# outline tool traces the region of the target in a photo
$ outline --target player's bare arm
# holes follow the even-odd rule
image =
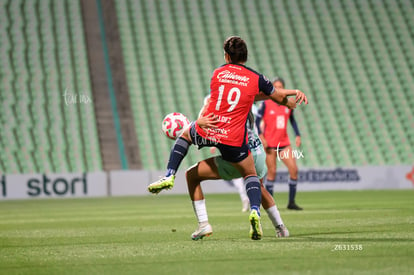
[[[262,92],[258,92],[260,93],[255,96],[255,100],[253,101],[261,101],[269,99],[270,97]]]
[[[199,116],[196,122],[201,129],[205,131],[208,128],[216,129],[217,127],[215,124],[218,122],[215,115],[212,113],[206,115],[207,108],[211,100],[210,101],[210,97],[209,97],[205,100],[204,104],[199,113]]]
[[[305,94],[301,91],[296,89],[297,90],[281,89],[275,89],[275,92],[269,96],[273,99],[278,100],[280,99],[280,97],[284,98],[288,96],[295,96],[296,102],[299,106],[302,102],[305,102],[305,104],[308,104],[307,98]],[[280,104],[283,105],[290,107],[285,104]],[[285,100],[283,101],[287,103]]]
[[[300,147],[301,145],[301,137],[300,136],[296,136],[295,140],[296,146],[296,147]]]
[[[288,99],[286,95],[280,94],[275,93],[277,92],[272,93],[273,97],[265,94],[266,93],[260,92],[255,97],[255,101],[260,101],[270,99],[279,104],[285,106],[287,106],[288,103]],[[291,102],[289,107],[288,105],[288,107],[292,109],[296,107],[297,106],[293,107],[291,105],[292,105]]]
[[[255,97],[255,101],[258,101],[270,99],[281,105],[288,107],[290,109],[295,109],[296,107],[296,99],[290,98],[287,97],[283,95],[279,95],[272,97],[261,92]],[[271,94],[274,95],[275,93]]]
[[[292,109],[296,108],[296,104],[293,104],[292,100],[289,100],[287,96],[295,95],[295,100],[294,100],[297,104],[301,104],[304,100],[305,104],[308,104],[307,98],[305,94],[299,90],[276,89],[274,93],[273,93],[269,96],[265,94],[262,92],[255,96],[255,101],[259,101],[269,99],[271,99],[277,103],[281,105],[287,106],[288,108]]]

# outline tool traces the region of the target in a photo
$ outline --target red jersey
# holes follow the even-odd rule
[[[262,118],[264,122],[264,137],[268,144],[268,146],[273,148],[282,147],[290,145],[290,142],[287,131],[287,123],[293,111],[285,106],[280,105],[275,102],[271,100],[267,100],[263,102],[264,112]]]
[[[262,75],[247,67],[242,65],[230,64],[226,64],[214,70],[210,85],[210,102],[206,110],[205,115],[212,113],[218,117],[217,129],[209,129],[205,132],[196,124],[196,133],[205,138],[222,144],[239,147],[242,146],[246,139],[246,122],[249,111],[254,101],[255,96],[261,91],[268,95],[274,93],[274,88],[271,82]]]

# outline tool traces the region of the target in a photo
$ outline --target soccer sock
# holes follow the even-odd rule
[[[273,206],[267,209],[265,209],[268,215],[268,216],[275,228],[275,230],[277,226],[283,224],[283,221],[281,217],[278,209],[276,205]]]
[[[244,184],[244,182],[243,178],[232,179],[233,184],[237,189],[240,195],[241,200],[242,202],[248,199],[248,198]]]
[[[175,175],[176,172],[182,161],[186,155],[188,151],[188,149],[191,143],[190,143],[185,139],[181,137],[176,140],[176,141],[171,151],[167,168],[167,171],[166,176]]]
[[[274,185],[276,181],[274,178],[274,180],[270,180],[267,178],[266,177],[265,183],[265,187],[268,192],[273,196],[273,191]]]
[[[259,180],[257,176],[249,176],[245,178],[245,181],[246,191],[250,202],[251,210],[256,210],[260,216],[261,195],[260,181]]]
[[[195,201],[192,201],[193,209],[199,223],[200,224],[204,224],[208,223],[208,217],[206,208],[205,199],[201,200]]]
[[[295,199],[297,187],[297,180],[295,180],[291,178],[290,177],[288,181],[289,187],[289,203],[291,203],[295,202]]]

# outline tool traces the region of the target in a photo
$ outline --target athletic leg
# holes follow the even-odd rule
[[[244,184],[244,182],[243,178],[238,178],[231,180],[232,184],[237,188],[242,204],[242,212],[244,212],[248,211],[249,207],[249,198],[248,198]]]
[[[192,201],[203,200],[204,198],[202,190],[200,183],[204,180],[211,179],[222,179],[218,173],[217,167],[214,161],[214,157],[201,161],[189,168],[186,172],[186,176],[188,189],[190,197]]]
[[[275,205],[275,202],[273,198],[264,186],[263,183],[263,179],[260,180],[261,184],[261,188],[262,200],[262,205],[264,209],[267,209]]]
[[[277,165],[276,161],[277,157],[277,150],[273,148],[267,148],[266,151],[266,165],[268,169],[268,173],[267,178],[270,180],[275,180],[276,176],[276,171]]]
[[[280,213],[276,205],[273,197],[266,189],[263,185],[261,180],[262,201],[262,205],[266,212],[267,212],[268,216],[275,228],[277,237],[287,237],[289,236],[289,232],[285,226],[282,219],[280,215]]]
[[[165,176],[157,181],[152,183],[148,187],[148,191],[154,194],[158,194],[160,192],[164,189],[170,189],[174,187],[175,174],[188,151],[189,146],[191,145],[191,141],[189,133],[189,129],[192,127],[187,127],[181,135],[176,141],[171,151],[167,167],[167,171]]]
[[[273,148],[267,148],[266,151],[266,163],[268,170],[265,182],[265,187],[270,194],[273,195],[273,191],[274,185],[276,181],[276,171],[277,165],[276,161],[277,153],[275,149]]]
[[[170,153],[169,161],[168,161],[166,177],[168,177],[175,174],[179,167],[182,161],[186,155],[188,151],[188,149],[191,144],[191,140],[189,136],[189,131],[190,127],[188,127],[181,135],[176,141]]]
[[[288,207],[286,208],[293,210],[300,210],[304,209],[300,207],[296,204],[295,200],[297,188],[298,170],[298,169],[295,158],[292,155],[291,145],[286,147],[279,153],[284,156],[282,160],[288,169],[289,175],[290,176],[288,180],[289,190],[289,200]]]
[[[260,219],[261,190],[260,186],[260,182],[257,176],[255,168],[254,160],[252,154],[248,154],[246,158],[239,162],[232,164],[240,173],[243,177],[245,182],[246,190],[250,203],[250,207],[251,211],[249,216],[249,220],[251,225],[250,233],[250,237],[254,240],[260,240],[263,234]]]
[[[243,176],[245,183],[247,195],[249,199],[251,207],[251,210],[256,210],[260,216],[261,193],[260,186],[260,182],[257,176],[255,168],[254,160],[252,154],[249,154],[246,158],[241,161],[237,163],[231,163],[240,173]]]
[[[192,233],[191,238],[194,240],[202,239],[203,237],[211,235],[213,231],[211,226],[208,222],[208,218],[205,201],[201,186],[201,181],[209,179],[220,179],[215,162],[214,163],[214,158],[210,158],[199,162],[188,169],[186,173],[187,184],[190,197],[192,201],[193,209],[198,221],[198,229]]]

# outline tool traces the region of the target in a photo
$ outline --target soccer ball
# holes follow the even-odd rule
[[[169,138],[174,140],[178,138],[182,133],[190,124],[190,122],[185,115],[182,114],[177,112],[176,112],[166,115],[162,122],[162,129],[165,135]]]

